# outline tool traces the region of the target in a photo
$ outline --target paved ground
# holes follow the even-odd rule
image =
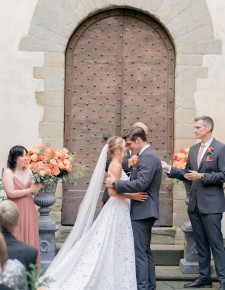
[[[191,281],[157,281],[157,290],[162,290],[179,289],[187,289],[182,286],[186,283]],[[219,283],[217,282],[213,282],[213,288],[206,288],[209,289],[214,290],[218,290],[219,288]],[[195,290],[199,290],[199,288],[192,288],[190,289]],[[207,289],[205,288],[200,288],[201,289]]]
[[[182,274],[178,266],[157,266],[156,268],[157,286],[157,290],[161,290],[180,289],[185,289],[183,286],[184,284],[194,280],[198,277],[198,274]],[[219,288],[219,284],[217,281],[215,271],[214,271],[212,275],[213,283],[213,288],[207,288],[213,290],[218,290]],[[200,288],[190,288],[193,290],[197,290]],[[201,288],[199,289],[203,289],[205,288]]]

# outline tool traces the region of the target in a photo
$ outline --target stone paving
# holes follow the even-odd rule
[[[198,274],[182,274],[180,270],[179,266],[156,266],[156,272],[157,286],[156,290],[160,290],[181,289],[186,289],[183,287],[185,283],[188,283],[195,280],[197,277],[198,279]],[[216,275],[215,271],[213,271],[212,276],[213,284],[213,288],[208,288],[214,290],[218,290],[220,285],[217,281]],[[191,288],[192,290],[196,290],[200,288]]]
[[[179,289],[187,289],[182,286],[186,283],[191,281],[157,281],[157,290],[162,290]],[[217,282],[213,282],[213,288],[206,288],[209,289],[214,290],[218,290],[219,288],[219,283]],[[197,290],[200,288],[190,288],[193,290]]]

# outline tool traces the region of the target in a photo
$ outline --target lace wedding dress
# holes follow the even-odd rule
[[[137,288],[135,268],[135,260],[133,238],[130,216],[130,207],[129,200],[113,197],[110,198],[101,211],[97,218],[88,230],[84,231],[79,240],[75,242],[71,242],[70,245],[73,244],[70,248],[67,246],[62,250],[63,254],[60,258],[56,259],[47,271],[46,275],[55,280],[49,287],[50,290],[72,290],[76,289],[83,290],[136,290]],[[125,172],[121,178],[127,178]],[[66,251],[67,247],[70,250]]]

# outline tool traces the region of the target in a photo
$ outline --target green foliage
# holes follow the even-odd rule
[[[66,179],[61,178],[64,180],[62,181],[67,181],[68,179],[68,182],[74,185],[76,185],[78,179],[79,179],[84,176],[85,172],[86,172],[87,168],[85,165],[76,163],[73,166],[73,168],[71,172],[67,175]]]
[[[44,272],[42,271],[38,271],[37,265],[31,264],[30,265],[30,272],[27,272],[28,279],[28,283],[30,287],[31,290],[37,290],[38,287],[48,287],[49,283],[53,282],[53,280],[48,277],[43,277]]]
[[[6,199],[6,196],[5,195],[1,195],[1,191],[0,194],[0,202]],[[0,191],[3,190],[2,181],[1,177],[0,180]]]
[[[0,190],[4,189],[3,188],[2,183],[2,179],[0,177]]]

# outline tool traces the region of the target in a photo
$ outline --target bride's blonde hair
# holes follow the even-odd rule
[[[124,141],[125,142],[123,138],[118,136],[112,136],[114,137],[110,137],[107,141],[108,146],[108,150],[107,154],[109,155],[113,155],[115,150],[117,149],[121,150],[124,145]]]

